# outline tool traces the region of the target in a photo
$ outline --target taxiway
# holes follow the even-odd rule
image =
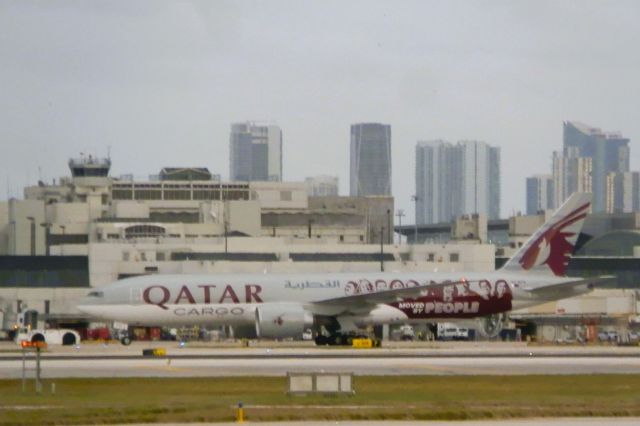
[[[266,346],[244,348],[189,345],[181,347],[174,342],[166,344],[138,342],[128,347],[117,345],[84,345],[74,348],[53,348],[42,356],[42,378],[93,377],[195,377],[240,376],[283,376],[290,372],[351,372],[358,375],[506,375],[557,374],[638,374],[640,370],[640,348],[636,347],[529,347],[525,345],[495,345],[490,343],[426,347],[404,346],[364,350],[331,348]],[[3,345],[0,349],[0,378],[20,378],[22,373],[22,354],[15,349],[2,351]],[[142,357],[142,350],[148,347],[166,347],[167,357]]]

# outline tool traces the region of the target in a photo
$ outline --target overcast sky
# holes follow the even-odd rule
[[[82,152],[105,157],[110,146],[113,176],[130,173],[140,177],[158,173],[163,166],[202,166],[229,178],[228,141],[231,122],[251,120],[276,122],[283,130],[284,180],[300,180],[315,174],[339,175],[342,195],[348,194],[349,160],[349,125],[358,122],[380,122],[392,125],[393,189],[397,207],[407,210],[406,224],[414,220],[410,197],[415,191],[415,147],[417,140],[481,140],[502,148],[502,216],[525,209],[525,176],[550,172],[551,152],[562,147],[562,120],[577,120],[610,131],[619,131],[631,139],[632,169],[640,168],[640,55],[640,1],[633,1],[334,1],[47,1],[0,1],[0,199],[21,195],[24,185],[68,175],[67,159]]]

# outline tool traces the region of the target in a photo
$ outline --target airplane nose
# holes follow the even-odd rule
[[[83,301],[75,307],[82,313],[91,315],[96,312],[95,311],[95,306],[92,305],[87,303],[83,299]]]
[[[105,304],[105,295],[103,291],[94,290],[90,292],[83,298],[80,301],[76,306],[79,311],[88,315],[97,316],[101,310],[100,308]]]
[[[79,311],[89,318],[98,319],[102,319],[106,318],[105,315],[105,306],[99,304],[91,303],[81,303],[76,306],[77,310]]]

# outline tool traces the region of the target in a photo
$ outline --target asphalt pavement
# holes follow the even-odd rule
[[[499,344],[489,343],[401,345],[376,349],[318,348],[311,345],[290,345],[274,342],[245,347],[234,345],[205,344],[199,343],[180,345],[175,342],[137,342],[130,346],[115,344],[82,344],[76,347],[51,347],[42,357],[43,378],[88,377],[206,377],[229,376],[283,376],[290,372],[348,372],[359,375],[490,375],[567,374],[638,374],[640,370],[640,347],[592,346],[528,346],[524,344]],[[20,378],[22,370],[22,354],[16,346],[1,344],[0,349],[0,377]],[[142,357],[143,348],[164,348],[167,356],[153,357]],[[28,358],[33,365],[33,353]]]

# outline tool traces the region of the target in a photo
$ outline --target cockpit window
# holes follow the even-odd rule
[[[101,291],[93,291],[87,294],[88,297],[93,297],[100,298],[104,297],[104,293]]]

